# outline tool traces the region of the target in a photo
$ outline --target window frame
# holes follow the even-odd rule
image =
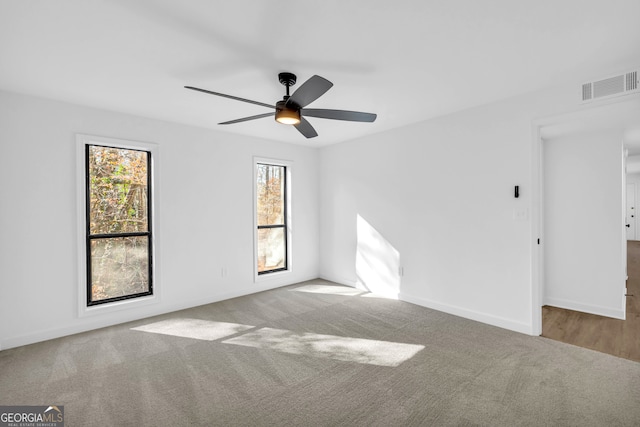
[[[155,207],[158,201],[158,194],[156,188],[158,184],[158,177],[157,168],[159,153],[157,144],[88,135],[76,134],[78,189],[78,278],[79,283],[78,306],[78,313],[80,317],[96,314],[100,314],[152,304],[159,302],[158,246],[158,216]],[[141,293],[95,301],[91,301],[90,288],[90,242],[105,235],[99,234],[91,235],[89,227],[89,211],[90,207],[87,202],[90,196],[88,160],[89,146],[96,146],[147,152],[147,180],[148,185],[147,202],[148,232],[140,232],[109,234],[105,236],[120,238],[133,236],[148,235],[149,291]]]
[[[123,300],[143,297],[153,295],[153,235],[152,231],[153,219],[151,207],[153,202],[152,197],[153,188],[151,184],[151,152],[147,150],[116,147],[100,144],[90,143],[85,145],[85,205],[86,209],[85,216],[86,242],[86,284],[87,288],[86,295],[86,302],[87,306],[94,306]],[[87,202],[91,199],[90,170],[89,166],[90,158],[90,152],[92,147],[97,147],[111,149],[119,149],[144,153],[146,158],[147,211],[147,231],[141,232],[101,233],[92,234],[90,225],[91,211],[91,203]],[[92,284],[92,268],[91,245],[93,240],[101,240],[126,238],[129,237],[147,237],[147,258],[148,290],[144,292],[113,297],[92,301],[91,291]]]
[[[254,267],[254,281],[257,282],[274,278],[291,273],[293,268],[292,259],[292,217],[291,213],[293,161],[269,158],[254,157],[252,162],[253,172],[253,213],[254,219],[253,223],[254,243],[253,257]],[[278,225],[258,225],[257,200],[258,193],[257,176],[257,166],[261,164],[263,165],[283,167],[285,180],[284,189],[284,224]],[[277,269],[261,272],[258,271],[258,229],[283,228],[285,239],[285,267]]]

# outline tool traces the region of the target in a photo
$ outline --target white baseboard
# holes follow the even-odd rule
[[[545,297],[543,303],[545,305],[587,313],[607,317],[624,320],[625,318],[625,313],[624,309],[618,309],[594,305],[580,303],[575,301],[549,297]]]
[[[118,320],[92,319],[80,321],[68,326],[46,329],[26,334],[5,338],[0,341],[0,350],[4,350],[45,341],[98,329],[132,321],[137,320],[141,318],[154,316],[157,313],[150,313],[143,315],[129,313],[119,312],[120,317]]]
[[[117,312],[117,317],[113,316],[99,318],[78,318],[71,325],[43,330],[22,335],[0,339],[0,351],[12,348],[35,343],[120,324],[190,308],[213,303],[246,295],[286,286],[296,283],[317,278],[311,277],[307,279],[303,278],[291,283],[282,283],[282,281],[258,284],[253,284],[235,290],[231,292],[226,292],[205,297],[176,303],[158,304],[151,306],[134,308]]]
[[[521,333],[536,336],[540,334],[535,334],[531,324],[519,322],[479,312],[469,310],[459,307],[441,303],[431,300],[403,293],[399,293],[398,299],[404,301],[457,316]],[[343,285],[357,288],[357,284],[355,281],[324,274],[321,274],[319,278]]]
[[[402,293],[401,292],[398,299],[432,309],[440,311],[460,317],[476,321],[509,330],[529,335],[535,335],[531,324],[517,321],[467,309],[460,307],[442,303],[435,301]]]

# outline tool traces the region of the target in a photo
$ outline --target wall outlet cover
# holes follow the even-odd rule
[[[524,208],[526,209],[514,209],[513,214],[513,219],[517,221],[527,221],[529,218],[529,214],[528,209]]]

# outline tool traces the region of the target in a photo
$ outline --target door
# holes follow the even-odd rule
[[[626,221],[626,240],[636,240],[636,214],[635,209],[636,187],[636,183],[628,183],[626,186],[626,211],[625,215]]]

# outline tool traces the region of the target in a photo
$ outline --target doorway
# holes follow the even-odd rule
[[[545,181],[544,142],[562,136],[582,134],[590,135],[600,132],[618,132],[617,140],[622,143],[640,146],[640,96],[632,95],[621,98],[603,101],[586,106],[575,112],[553,116],[537,120],[532,123],[533,131],[533,206],[531,218],[532,248],[531,254],[532,262],[532,312],[532,332],[536,335],[542,334],[542,307],[549,302],[549,288],[546,262],[551,262],[547,252],[554,243],[553,236],[549,234],[549,224],[545,224]],[[613,317],[624,318],[625,306],[624,285],[626,277],[626,212],[623,155],[620,155],[620,172],[617,176],[619,199],[619,214],[617,225],[610,221],[608,227],[613,234],[618,234],[618,249],[615,249],[619,263],[613,279],[618,295],[618,303],[612,302],[613,295],[609,295],[604,308],[606,313],[596,310],[600,314]],[[598,289],[581,289],[576,292],[584,292],[592,302],[585,307],[573,305],[573,307],[587,312],[594,307],[602,306],[597,296]],[[583,211],[582,206],[572,205],[570,209],[579,223],[582,219]],[[582,191],[582,186],[578,184],[571,191]],[[567,300],[575,299],[573,292],[566,295]],[[640,178],[640,149],[638,155],[638,173]],[[587,227],[583,229],[585,235],[589,235],[591,229]],[[583,262],[576,265],[574,271],[578,271]],[[604,282],[612,279],[600,275]],[[640,188],[640,180],[636,185],[636,190]],[[588,240],[586,246],[594,246]],[[577,152],[573,159],[579,159]]]
[[[624,225],[624,172],[622,139],[618,130],[593,130],[568,134],[548,135],[543,142],[543,218],[545,235],[543,252],[544,262],[544,305],[622,319],[625,314],[623,297],[626,277],[626,229]]]

